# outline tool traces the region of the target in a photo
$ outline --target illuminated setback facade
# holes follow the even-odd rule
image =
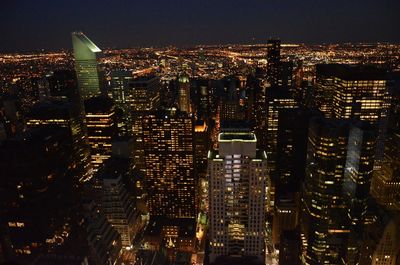
[[[100,93],[99,82],[99,78],[97,66],[96,53],[101,52],[101,50],[86,36],[81,32],[72,32],[72,38],[73,46],[75,62],[75,68],[78,81],[78,86],[80,90],[81,97],[84,99],[99,95]]]
[[[210,151],[208,159],[209,163],[208,168],[209,173],[210,227],[209,242],[210,240],[210,262],[213,263],[218,256],[240,256],[244,257],[249,256],[257,257],[260,262],[264,259],[265,247],[265,211],[267,199],[266,190],[268,186],[267,163],[266,154],[256,149],[257,140],[255,134],[248,132],[227,132],[219,134],[219,151]]]
[[[94,97],[85,101],[86,119],[88,134],[89,144],[91,148],[91,159],[93,167],[95,171],[104,164],[105,161],[110,158],[111,154],[112,141],[116,133],[115,114],[114,105],[111,99],[107,97]]]
[[[160,111],[147,115],[143,117],[143,139],[145,160],[146,184],[148,195],[148,205],[151,216],[162,216],[170,218],[190,218],[195,217],[195,193],[194,162],[193,137],[194,131],[193,118],[187,114],[180,112],[175,109],[169,109],[164,111]]]

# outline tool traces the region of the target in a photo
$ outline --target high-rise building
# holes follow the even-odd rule
[[[93,201],[88,201],[83,204],[84,211],[83,213],[82,224],[88,245],[90,256],[89,255],[90,264],[100,265],[107,264],[115,264],[119,257],[122,244],[121,243],[121,237],[108,221],[104,214],[101,212]]]
[[[198,120],[195,124],[194,141],[195,163],[195,168],[196,174],[206,174],[207,170],[207,154],[209,149],[210,143],[210,135],[209,128],[206,122],[202,120]]]
[[[101,50],[85,35],[81,32],[72,32],[72,40],[74,53],[75,63],[75,68],[78,81],[78,86],[82,99],[87,99],[93,96],[96,96],[100,94],[100,89],[98,69],[97,66],[96,53],[101,52]]]
[[[271,171],[276,170],[277,141],[278,133],[279,116],[281,110],[297,108],[297,104],[294,99],[289,96],[289,91],[285,89],[276,88],[272,88],[267,91],[266,102],[266,109],[267,113],[266,118],[266,131],[263,132],[265,138],[265,149],[267,153],[268,159],[268,164]]]
[[[367,225],[363,234],[360,244],[362,249],[359,262],[358,264],[385,265],[393,265],[398,263],[400,256],[400,240],[399,242],[400,234],[400,218],[397,212],[387,211],[379,207],[375,210],[372,223]]]
[[[374,174],[371,185],[371,195],[376,199],[378,203],[390,209],[396,210],[400,209],[400,162],[399,158],[400,146],[400,134],[395,134],[390,137],[385,149],[385,155],[383,160],[382,167],[378,170],[374,171],[373,175]]]
[[[315,93],[316,103],[320,110],[324,112],[325,116],[341,119],[356,119],[366,121],[375,126],[378,133],[376,148],[376,161],[380,162],[383,158],[384,144],[386,136],[388,112],[390,104],[390,96],[388,86],[388,75],[384,69],[373,66],[351,65],[327,64],[329,65],[321,65],[317,66],[317,83],[315,89]],[[380,166],[377,162],[375,166]]]
[[[301,263],[301,242],[300,233],[296,230],[288,230],[283,232],[280,239],[279,262],[280,265],[300,265]]]
[[[40,128],[54,127],[63,128],[67,128],[71,134],[71,144],[73,148],[73,157],[75,160],[74,168],[77,169],[75,178],[80,180],[82,182],[86,181],[92,177],[92,167],[90,161],[90,149],[87,136],[86,125],[81,114],[81,104],[74,101],[69,102],[54,100],[56,101],[42,102],[34,105],[26,116],[26,124],[29,129]]]
[[[221,80],[223,86],[223,90],[221,98],[220,107],[220,119],[221,123],[225,123],[241,121],[245,120],[245,112],[240,104],[238,95],[238,91],[240,88],[240,81],[237,77],[231,76],[233,77],[227,77]]]
[[[210,246],[210,262],[214,263],[219,256],[238,256],[245,257],[250,256],[255,257],[260,261],[264,261],[265,253],[265,209],[267,205],[267,198],[266,191],[269,187],[267,161],[266,153],[256,149],[257,141],[255,134],[248,132],[225,132],[219,134],[219,150],[209,151],[209,200],[210,232],[209,236]]]
[[[281,75],[280,55],[281,45],[281,41],[277,39],[269,39],[267,45],[267,79],[271,86],[276,86],[278,85],[278,81]]]
[[[304,189],[302,225],[303,231],[306,241],[306,250],[304,258],[307,264],[339,264],[344,257],[346,246],[346,237],[350,231],[346,228],[347,222],[346,211],[344,204],[342,192],[346,159],[346,153],[348,138],[349,125],[347,122],[338,120],[330,120],[322,118],[313,118],[310,123],[308,148],[307,153],[307,163]]]
[[[162,216],[170,218],[180,218],[195,217],[195,193],[194,162],[193,137],[194,132],[193,117],[187,113],[183,113],[172,108],[173,109],[160,110],[143,117],[143,138],[145,161],[146,184],[148,196],[148,203],[150,215],[157,216]]]
[[[366,122],[357,122],[359,123],[352,124],[350,128],[347,150],[347,155],[344,176],[343,190],[344,194],[344,199],[348,209],[348,215],[350,219],[352,227],[356,229],[363,225],[365,221],[365,216],[367,212],[367,201],[369,197],[370,186],[372,178],[376,144],[376,133],[373,127]]]
[[[145,167],[143,144],[143,139],[142,120],[144,116],[156,110],[160,105],[160,90],[161,86],[159,78],[153,75],[148,75],[135,78],[128,83],[128,86],[125,91],[125,99],[127,111],[130,113],[132,121],[132,133],[135,144],[134,151],[135,149],[134,158],[137,168],[144,171]]]
[[[190,84],[189,77],[186,75],[181,75],[178,79],[178,103],[180,111],[184,112],[191,113],[192,110],[190,96],[191,96],[190,89]]]
[[[104,164],[105,161],[110,158],[112,151],[112,141],[116,134],[115,111],[115,107],[111,98],[100,96],[99,97],[95,97],[85,100],[86,122],[87,126],[89,143],[91,148],[91,159],[93,167],[95,171]]]
[[[107,161],[105,165],[98,173],[99,180],[101,187],[101,198],[100,207],[109,222],[121,236],[122,248],[131,247],[133,243],[133,240],[141,228],[143,224],[140,213],[136,210],[132,196],[128,192],[124,183],[123,182],[123,178],[132,173],[131,164],[129,159],[119,158],[112,158]]]

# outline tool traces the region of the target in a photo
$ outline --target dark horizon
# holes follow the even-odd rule
[[[178,0],[166,1],[157,0],[138,2],[131,2],[119,0],[114,2],[89,0],[82,2],[76,0],[66,1],[23,1],[3,3],[0,32],[4,39],[0,46],[0,52],[71,49],[70,32],[80,29],[101,47],[141,47],[213,45],[224,44],[241,44],[264,43],[271,37],[278,37],[285,43],[302,43],[311,44],[334,43],[374,43],[379,42],[400,43],[400,33],[396,28],[396,13],[400,8],[400,2],[396,0],[355,0],[350,3],[344,0],[325,2],[313,0],[296,1],[292,0],[283,1],[275,0],[262,1],[258,0],[247,1],[239,0],[234,2],[223,0],[216,2],[209,0],[199,2]]]

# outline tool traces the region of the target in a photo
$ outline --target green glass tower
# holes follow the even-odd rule
[[[86,99],[100,94],[99,81],[98,71],[97,68],[96,53],[101,52],[101,50],[86,36],[81,32],[73,32],[72,35],[73,51],[74,49],[75,67],[78,81],[78,85],[82,99]]]

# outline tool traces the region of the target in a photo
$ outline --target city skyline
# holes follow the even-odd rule
[[[7,37],[0,44],[0,265],[384,265],[400,265],[400,35],[396,27],[400,0],[339,0],[329,1],[307,0],[212,0],[80,1],[21,0],[16,3],[8,1],[0,13],[0,35]]]

